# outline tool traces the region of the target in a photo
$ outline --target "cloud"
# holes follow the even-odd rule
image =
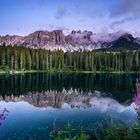
[[[107,29],[102,29],[102,31],[92,35],[91,38],[93,41],[94,42],[111,42],[116,40],[121,36],[127,32],[128,31],[120,31],[109,33]]]
[[[63,19],[64,17],[68,15],[68,13],[67,9],[66,9],[63,7],[58,7],[58,8],[55,14],[55,18],[59,20],[59,19]]]
[[[54,24],[46,24],[47,29],[52,30],[58,30],[56,29],[60,30],[64,31],[63,32],[67,34],[70,33],[70,29],[66,27],[62,26],[58,26],[57,24],[57,26]]]
[[[118,0],[117,4],[115,5],[114,6],[111,11],[110,16],[111,17],[118,17],[122,16],[131,15],[132,17],[139,18],[140,14],[140,0]]]
[[[120,25],[121,25],[129,21],[132,21],[134,19],[130,17],[126,17],[128,18],[125,18],[121,20],[114,21],[109,25],[112,30],[113,28],[113,30]]]
[[[76,1],[74,6],[76,14],[78,14],[84,16],[87,20],[87,18],[94,19],[98,17],[103,17],[105,15],[104,12],[102,12],[103,9],[101,3],[100,5],[98,4],[95,5],[94,2],[90,4],[87,2],[87,4],[83,3],[80,4],[78,3]]]

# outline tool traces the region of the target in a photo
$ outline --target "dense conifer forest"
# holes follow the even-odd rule
[[[96,51],[82,51],[68,52],[64,52],[61,50],[56,51],[52,51],[40,49],[35,49],[27,48],[16,46],[7,46],[4,45],[0,46],[0,70],[47,70],[68,71],[110,71],[108,72],[117,71],[126,71],[124,72],[133,71],[140,71],[140,51],[115,51]]]

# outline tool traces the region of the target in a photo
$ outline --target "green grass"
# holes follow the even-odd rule
[[[77,133],[76,131],[68,121],[68,123],[64,129],[60,129],[55,126],[54,127],[53,131],[50,132],[50,138],[53,140],[139,140],[140,138],[140,124],[133,124],[133,125],[129,127],[123,126],[118,127],[114,124],[112,120],[111,120],[105,128],[102,124],[101,124],[99,128],[98,132],[94,131],[90,134],[88,134],[82,130],[81,131]]]

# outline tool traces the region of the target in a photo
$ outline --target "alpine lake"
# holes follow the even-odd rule
[[[104,125],[108,123],[111,118],[116,125],[124,124],[128,126],[138,121],[137,116],[133,105],[134,97],[136,92],[135,83],[136,85],[136,80],[139,76],[139,74],[104,74],[82,73],[28,73],[24,74],[0,74],[0,112],[1,116],[0,121],[0,140],[50,140],[50,132],[53,130],[54,126],[60,128],[60,129],[66,126],[67,123],[70,122],[74,129],[78,131],[83,130],[90,133],[96,130],[101,123]]]

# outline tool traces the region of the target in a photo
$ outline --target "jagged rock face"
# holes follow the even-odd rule
[[[140,45],[139,41],[130,34],[126,34],[128,33],[125,34],[113,42],[112,43],[110,48],[108,49],[113,50],[136,50],[140,49]]]
[[[58,45],[64,45],[65,43],[65,38],[63,33],[62,30],[56,30],[52,32],[55,40],[55,44]]]
[[[133,38],[133,36],[129,34],[123,33],[119,33],[119,32],[112,34],[97,34],[93,33],[90,31],[85,31],[81,32],[81,30],[75,31],[74,30],[69,34],[65,36],[62,31],[63,30],[55,30],[50,32],[48,31],[37,31],[28,35],[28,36],[11,36],[7,35],[5,36],[0,36],[0,44],[1,46],[4,42],[6,46],[7,45],[15,45],[32,48],[39,49],[39,48],[43,49],[54,50],[62,49],[64,51],[73,51],[81,49],[84,50],[92,50],[96,49],[111,48],[113,45],[115,49],[116,45],[120,45],[122,47],[131,48],[125,45],[132,44],[128,46],[133,46],[134,44],[134,48],[139,48],[140,46],[140,40],[137,38]]]
[[[47,48],[49,46],[61,45],[65,45],[65,38],[63,32],[60,30],[54,30],[53,32],[43,31],[38,31],[31,34],[25,37],[24,38],[24,42],[21,44],[24,46],[26,46],[34,48]]]
[[[8,35],[4,36],[0,36],[0,44],[6,43],[4,44],[8,45],[12,44],[13,45],[21,43],[21,42],[23,38],[24,37],[13,35],[15,36],[11,36]]]
[[[79,46],[77,45],[81,46],[80,45],[86,46],[90,45],[94,45],[94,41],[91,40],[92,32],[88,31],[90,32],[84,31],[82,34],[81,31],[77,31],[76,33],[76,31],[72,31],[72,33],[65,37],[67,38],[65,39],[67,43],[72,45],[75,46]]]

